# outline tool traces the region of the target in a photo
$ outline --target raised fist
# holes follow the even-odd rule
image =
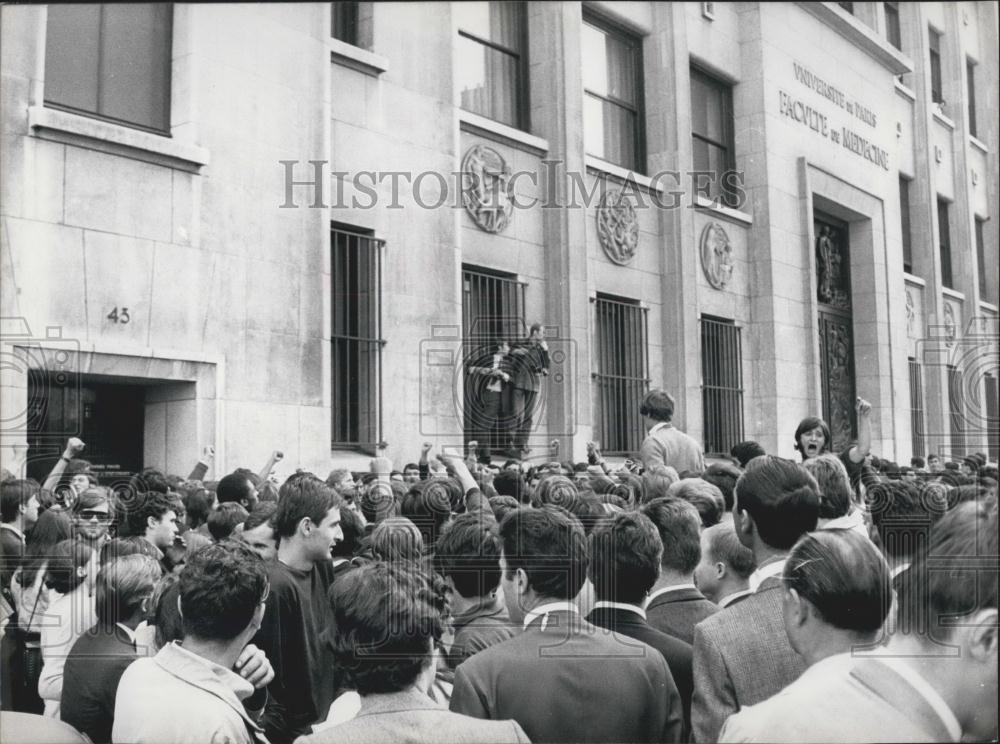
[[[67,443],[66,451],[69,455],[71,457],[83,451],[85,447],[85,443],[77,437],[71,437]]]

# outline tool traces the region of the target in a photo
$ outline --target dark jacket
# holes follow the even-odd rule
[[[72,647],[65,663],[60,712],[61,719],[89,737],[96,744],[110,742],[115,710],[115,701],[119,681],[126,668],[138,658],[134,643],[123,629],[115,624],[110,627],[98,624],[79,637]]]
[[[536,391],[540,389],[539,377],[543,372],[547,373],[549,366],[549,353],[541,347],[525,342],[516,346],[505,359],[505,369],[511,377],[513,386],[523,390]]]
[[[587,617],[588,622],[645,643],[658,650],[667,663],[681,698],[685,725],[685,740],[689,740],[691,702],[693,691],[693,650],[691,645],[655,629],[637,613],[622,609],[601,607],[593,610]]]
[[[681,704],[671,673],[661,654],[641,642],[624,646],[620,638],[583,620],[575,613],[562,610],[535,619],[521,634],[476,654],[457,667],[450,710],[479,718],[496,720],[515,719],[534,742],[674,742],[680,740],[683,724]]]
[[[693,643],[694,627],[703,620],[719,611],[719,607],[706,598],[697,588],[690,587],[667,592],[654,598],[646,607],[648,624],[660,631],[679,639],[689,644]]]

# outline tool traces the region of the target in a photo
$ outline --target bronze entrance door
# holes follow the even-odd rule
[[[850,256],[847,224],[817,212],[814,216],[814,226],[817,273],[817,299],[819,306],[819,330],[821,365],[823,417],[830,426],[833,450],[840,453],[855,439],[856,424],[855,403],[856,398],[852,308],[850,280]]]

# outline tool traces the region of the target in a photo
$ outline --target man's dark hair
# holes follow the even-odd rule
[[[86,577],[80,575],[80,569],[85,569],[93,556],[93,551],[89,544],[80,540],[67,539],[56,544],[50,552],[44,582],[47,587],[65,595],[72,591],[82,584]]]
[[[919,469],[925,468],[926,464],[924,458],[917,456],[913,456],[915,457],[911,457],[910,463],[911,467]]]
[[[741,468],[745,468],[747,464],[751,459],[766,454],[765,450],[758,442],[751,440],[745,440],[734,445],[730,451],[731,456],[737,459]]]
[[[763,456],[751,461],[735,486],[736,509],[746,511],[753,520],[758,535],[765,544],[775,549],[789,550],[801,535],[816,528],[820,502],[818,485],[813,477],[800,465],[776,456]]]
[[[530,497],[528,485],[523,474],[519,470],[503,469],[494,477],[493,485],[499,495],[512,497],[522,504],[529,503]]]
[[[145,536],[149,517],[159,520],[169,511],[176,512],[183,507],[177,494],[172,494],[156,491],[150,491],[145,493],[138,493],[130,502],[122,502],[121,507],[125,512],[124,519],[117,522],[125,527],[125,531],[119,530],[120,536]]]
[[[567,505],[567,509],[580,521],[584,528],[585,534],[589,536],[598,522],[606,517],[609,513],[601,499],[595,495],[586,495],[582,494]]]
[[[358,551],[365,536],[365,526],[361,517],[351,508],[342,508],[340,513],[341,519],[340,526],[344,537],[331,548],[331,557],[336,558],[350,558]],[[246,522],[243,530],[248,529]]]
[[[280,487],[278,507],[273,518],[276,535],[280,538],[287,538],[294,535],[300,522],[307,517],[317,525],[321,523],[330,510],[341,505],[341,500],[334,490],[316,477],[304,477],[287,481]]]
[[[525,572],[530,586],[538,595],[556,600],[573,600],[584,584],[588,560],[586,536],[579,521],[561,508],[543,507],[538,509],[519,509],[507,514],[498,527],[509,577],[519,568]]]
[[[757,567],[753,552],[741,543],[732,525],[721,523],[708,532],[708,552],[712,562],[722,562],[737,576],[742,579],[748,579]]]
[[[407,470],[419,470],[419,464],[411,462],[406,464],[403,469],[404,475]]]
[[[243,522],[243,526],[244,531],[252,530],[261,525],[272,520],[277,510],[277,503],[262,501],[256,505]]]
[[[159,561],[162,555],[161,551],[144,538],[136,536],[116,537],[104,543],[100,548],[99,561],[101,565],[116,559],[131,555],[144,555]]]
[[[377,523],[393,516],[398,516],[399,504],[396,497],[397,489],[391,481],[388,485],[380,481],[364,487],[360,490],[359,507],[367,522],[371,524]]]
[[[422,537],[420,531],[412,521],[404,517],[392,517],[379,523],[371,533],[370,544],[375,559],[390,562],[408,561],[417,562],[421,559],[424,548]]]
[[[342,574],[330,588],[329,598],[332,609],[332,638],[335,663],[361,695],[398,692],[409,688],[432,659],[432,647],[443,637],[445,602],[427,577],[412,564],[376,562],[358,567]]]
[[[674,497],[661,497],[651,501],[641,507],[640,512],[651,520],[659,533],[663,549],[661,564],[664,568],[686,575],[692,573],[699,563],[701,556],[700,542],[701,518],[695,506],[686,500]]]
[[[875,633],[881,628],[886,618],[890,604],[885,600],[892,592],[889,568],[870,540],[851,530],[819,530],[802,536],[790,551],[783,573],[786,588],[794,590],[812,604],[825,621],[836,628],[867,634]]]
[[[162,574],[161,564],[154,558],[144,555],[128,555],[113,559],[103,564],[97,576],[95,588],[95,610],[98,621],[107,627],[118,622],[126,622],[141,609],[142,602],[151,597],[155,586]]]
[[[253,495],[254,487],[252,483],[246,474],[238,472],[234,472],[222,478],[219,482],[216,491],[217,496],[220,504],[234,502],[238,503],[251,500]]]
[[[226,502],[221,504],[209,516],[207,523],[208,529],[213,539],[217,542],[227,539],[232,535],[238,525],[243,524],[248,516],[247,510],[239,502]]]
[[[596,600],[618,602],[639,605],[658,578],[663,545],[659,532],[650,519],[642,513],[632,512],[614,514],[600,521],[590,535],[590,562],[588,574],[594,586]]]
[[[38,494],[38,488],[32,485],[28,480],[19,479],[5,481],[0,486],[0,516],[4,523],[15,522],[20,512],[20,507],[27,504],[33,495]]]
[[[497,521],[500,522],[507,513],[521,507],[521,505],[514,497],[507,495],[500,495],[489,498],[489,503]]]
[[[666,422],[671,421],[673,412],[675,407],[675,402],[672,396],[662,389],[654,389],[647,392],[643,397],[640,406],[640,415],[647,416],[657,421]]]
[[[926,547],[918,550],[908,568],[898,576],[896,585],[900,623],[897,632],[918,628],[927,628],[926,641],[946,641],[955,629],[964,625],[960,620],[979,610],[998,607],[998,513],[995,503],[966,502],[958,505],[938,520],[931,528]]]
[[[166,475],[160,469],[149,467],[151,468],[145,468],[131,477],[129,485],[132,492],[137,493],[142,493],[155,492],[165,494],[170,492],[171,488]]]
[[[452,511],[451,490],[440,478],[413,484],[401,503],[400,515],[411,520],[421,532],[424,545],[428,550],[433,548],[444,525],[450,519]]]
[[[192,529],[196,529],[206,522],[212,510],[215,500],[213,493],[204,488],[197,488],[184,493],[182,497],[186,512],[188,524]]]
[[[929,483],[919,485],[905,481],[883,481],[869,486],[866,491],[866,505],[884,552],[888,557],[903,558],[911,556],[918,542],[926,541],[931,526],[947,511],[949,496],[947,489],[939,484]]]
[[[435,565],[444,578],[450,577],[458,594],[467,599],[486,596],[497,589],[500,582],[499,558],[501,543],[496,531],[497,524],[494,518],[486,512],[469,512],[459,516],[445,528],[435,548]]]
[[[180,602],[185,636],[193,636],[200,639],[226,641],[234,639],[247,628],[257,607],[266,597],[268,582],[263,562],[256,553],[240,541],[225,541],[204,547],[190,555],[180,575]]]
[[[729,463],[714,463],[709,465],[700,477],[704,480],[716,486],[722,494],[724,501],[724,509],[727,513],[732,510],[734,499],[734,491],[735,485],[741,473],[740,469]]]

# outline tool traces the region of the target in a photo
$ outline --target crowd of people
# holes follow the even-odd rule
[[[636,457],[613,466],[591,442],[586,462],[561,462],[555,440],[546,461],[492,460],[491,448],[470,442],[467,456],[432,453],[431,443],[401,469],[380,453],[363,473],[338,469],[323,477],[299,469],[279,483],[272,471],[283,455],[276,451],[259,473],[243,468],[210,482],[211,449],[186,478],[147,468],[118,490],[99,485],[74,439],[45,483],[2,475],[3,710],[39,715],[30,728],[37,742],[84,734],[91,742],[292,742],[315,744],[394,741],[459,742],[975,741],[997,739],[997,466],[980,453],[950,458],[933,454],[902,467],[871,455],[870,405],[857,401],[858,441],[836,454],[824,421],[807,417],[793,434],[801,462],[775,456],[749,440],[707,463],[699,444],[672,424],[674,401],[664,390],[647,392],[640,409],[649,433]]]

